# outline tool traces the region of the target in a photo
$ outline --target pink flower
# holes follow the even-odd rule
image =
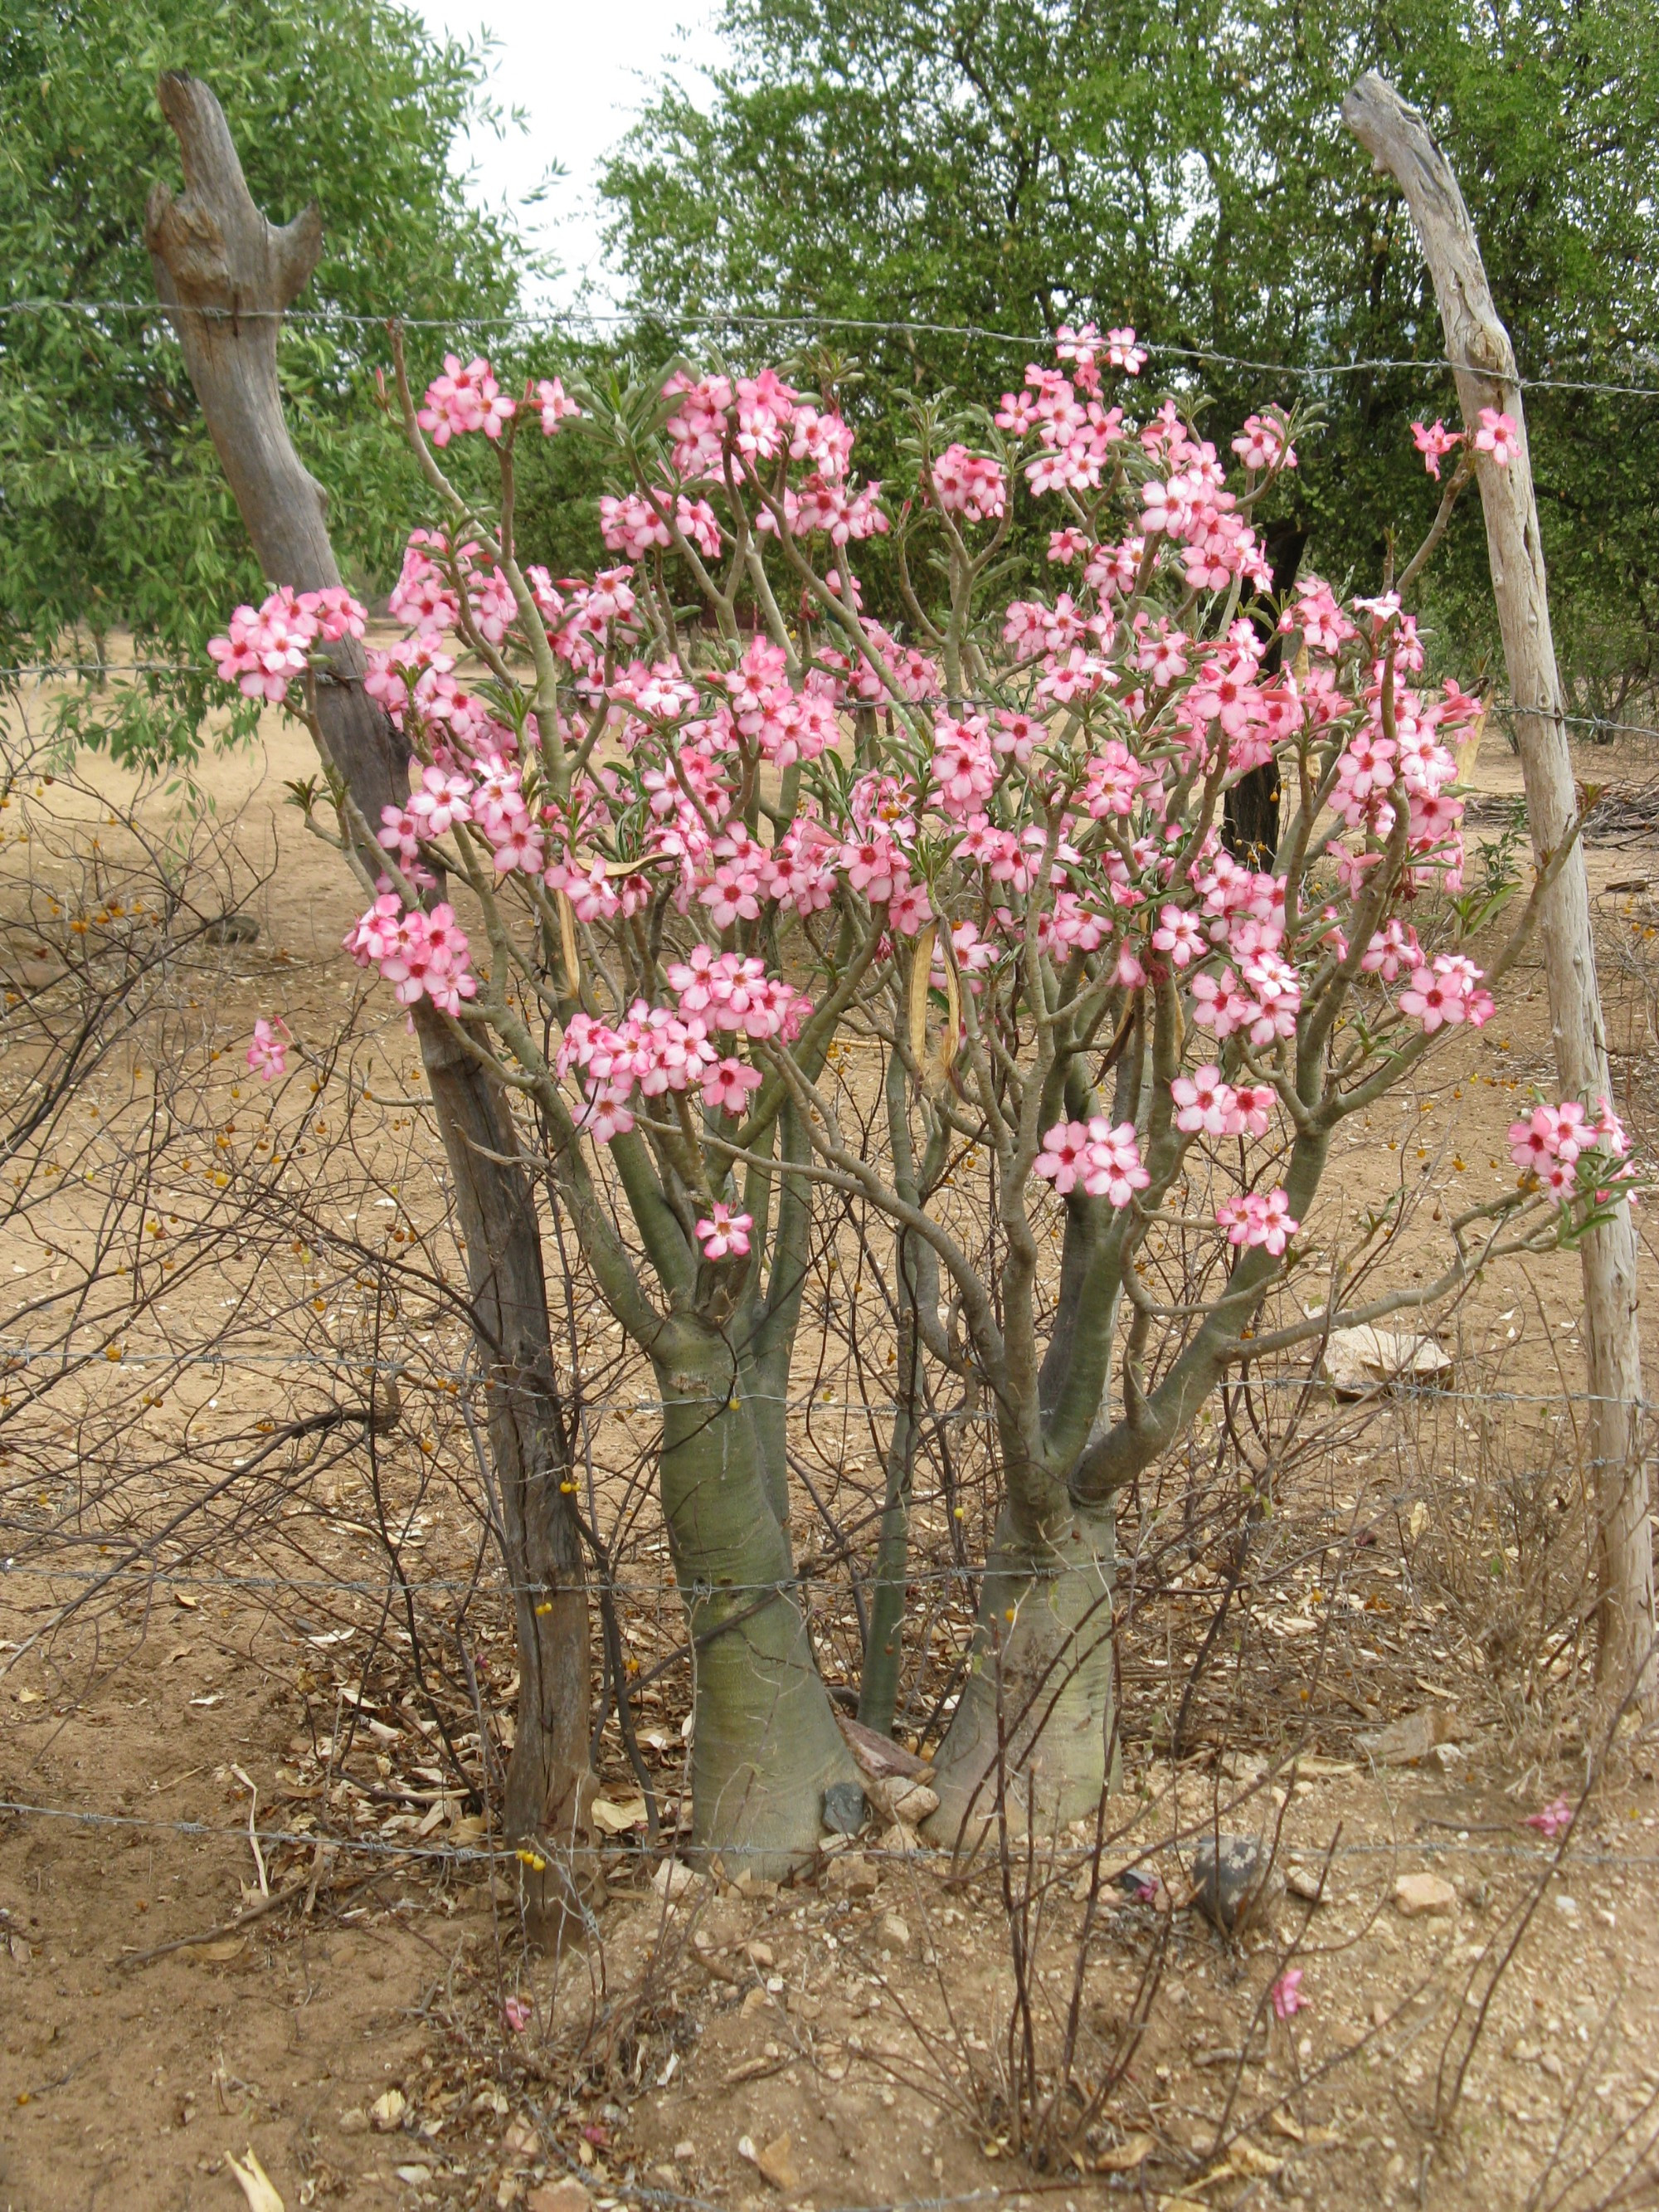
[[[702,1095],[705,1105],[735,1116],[743,1114],[749,1092],[762,1086],[762,1072],[730,1055],[707,1070],[702,1079]]]
[[[1109,363],[1131,375],[1137,375],[1149,357],[1146,349],[1137,343],[1135,330],[1130,326],[1109,329],[1107,335],[1107,356]]]
[[[1274,1256],[1281,1255],[1300,1224],[1288,1215],[1288,1195],[1281,1188],[1267,1194],[1254,1192],[1235,1195],[1215,1207],[1215,1219],[1226,1231],[1228,1242],[1235,1246],[1263,1248]]]
[[[1481,408],[1479,426],[1474,435],[1473,443],[1475,450],[1488,453],[1496,465],[1505,468],[1520,453],[1520,435],[1516,423],[1509,415],[1490,408]]]
[[[1151,1177],[1140,1161],[1133,1123],[1126,1121],[1112,1128],[1103,1117],[1096,1117],[1089,1122],[1084,1188],[1091,1196],[1105,1197],[1111,1206],[1120,1209],[1128,1205],[1135,1191],[1147,1188]]]
[[[416,421],[441,448],[454,435],[481,429],[492,440],[499,438],[504,422],[516,412],[514,401],[501,395],[488,361],[477,356],[463,367],[457,355],[446,355],[444,373],[428,386],[425,406],[416,413]]]
[[[732,1215],[725,1203],[716,1201],[712,1207],[713,1218],[699,1218],[696,1224],[696,1233],[703,1246],[703,1257],[713,1262],[725,1258],[746,1256],[750,1250],[750,1231],[752,1227],[752,1217],[748,1212]]]
[[[262,1081],[266,1083],[285,1073],[287,1043],[292,1039],[279,1015],[272,1022],[262,1018],[256,1020],[246,1058],[249,1070],[258,1072]]]
[[[1441,1025],[1454,1025],[1467,1021],[1474,1027],[1481,1027],[1493,1010],[1490,994],[1478,988],[1482,971],[1462,956],[1443,955],[1436,958],[1431,968],[1424,965],[1413,970],[1409,988],[1400,995],[1401,1011],[1420,1021],[1425,1034],[1432,1035]]]
[[[522,2033],[530,2024],[532,2015],[532,2007],[528,2001],[516,1996],[510,1996],[503,2000],[501,2008],[503,2024],[510,2033]]]
[[[1534,1829],[1548,1840],[1554,1840],[1571,1826],[1574,1817],[1574,1808],[1567,1797],[1564,1794],[1539,1811],[1527,1817],[1526,1825]]]
[[[1232,448],[1247,469],[1259,471],[1276,467],[1292,468],[1297,465],[1297,453],[1285,441],[1286,420],[1274,409],[1265,416],[1254,414],[1246,419],[1240,434],[1232,440]]]
[[[583,411],[575,401],[566,395],[559,378],[538,380],[529,395],[532,404],[539,408],[544,434],[550,436],[556,434],[562,421],[568,417],[580,416]]]
[[[1037,1176],[1052,1182],[1058,1195],[1068,1194],[1085,1169],[1089,1133],[1084,1123],[1073,1121],[1054,1125],[1043,1136],[1042,1151],[1034,1165]]]
[[[1270,1993],[1273,2013],[1281,2022],[1287,2022],[1296,2014],[1307,2008],[1311,2001],[1302,1991],[1303,1969],[1291,1968],[1285,1971],[1272,1986]]]
[[[1412,434],[1418,451],[1424,456],[1426,471],[1438,482],[1440,476],[1440,460],[1462,442],[1462,433],[1447,431],[1443,421],[1437,418],[1432,425],[1425,427],[1420,421],[1412,423]]]

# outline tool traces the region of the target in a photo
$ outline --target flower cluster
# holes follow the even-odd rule
[[[1603,1097],[1594,1116],[1579,1103],[1569,1100],[1556,1107],[1541,1102],[1524,1118],[1510,1125],[1508,1133],[1510,1154],[1516,1166],[1561,1200],[1576,1195],[1582,1184],[1581,1162],[1592,1180],[1611,1187],[1631,1182],[1635,1170],[1627,1164],[1628,1145],[1622,1122]],[[1600,1189],[1596,1197],[1604,1201],[1610,1189]]]
[[[1518,425],[1508,414],[1486,406],[1480,410],[1478,427],[1468,441],[1475,452],[1486,453],[1496,465],[1507,468],[1521,451]],[[1416,421],[1410,426],[1417,450],[1423,455],[1427,473],[1438,481],[1441,460],[1466,440],[1467,432],[1449,431],[1438,417],[1431,426]]]
[[[503,395],[488,361],[477,356],[464,366],[456,354],[445,356],[444,372],[428,386],[423,406],[416,419],[439,447],[446,447],[454,435],[481,430],[491,440],[498,439],[507,421],[516,412],[515,401]]]
[[[349,932],[343,945],[359,966],[376,966],[383,980],[392,985],[398,1003],[412,1007],[424,994],[440,1012],[459,1016],[465,1002],[476,996],[478,986],[467,967],[469,945],[449,904],[440,902],[428,910],[417,908],[405,909],[396,891],[383,891]]]
[[[1290,1238],[1297,1233],[1301,1224],[1289,1215],[1287,1193],[1280,1188],[1266,1193],[1255,1191],[1234,1194],[1215,1206],[1215,1219],[1226,1233],[1228,1242],[1235,1246],[1263,1248],[1273,1256],[1283,1255]]]
[[[1051,1183],[1058,1194],[1066,1195],[1079,1186],[1089,1196],[1104,1197],[1114,1208],[1127,1206],[1136,1192],[1148,1188],[1150,1176],[1141,1163],[1134,1123],[1127,1121],[1112,1127],[1104,1117],[1094,1117],[1087,1123],[1074,1121],[1056,1124],[1045,1133],[1034,1172]]]
[[[701,945],[667,970],[667,981],[678,1000],[677,1011],[636,1001],[621,1024],[613,1027],[580,1011],[570,1018],[557,1057],[558,1073],[580,1073],[587,1101],[582,1125],[597,1141],[606,1143],[634,1128],[635,1092],[647,1100],[696,1090],[706,1109],[738,1118],[763,1081],[762,1070],[732,1052],[722,1054],[716,1039],[732,1038],[738,1043],[793,1042],[811,1008],[791,985],[766,975],[763,962]]]
[[[973,454],[964,445],[955,441],[940,454],[933,465],[930,479],[940,508],[947,514],[960,514],[967,520],[979,522],[1003,517],[1006,506],[1006,478],[997,461]]]
[[[343,586],[297,594],[288,586],[271,592],[258,610],[244,604],[230,617],[226,635],[210,640],[208,650],[222,681],[235,682],[245,695],[279,704],[286,696],[289,684],[306,672],[314,645],[365,635],[368,611]]]

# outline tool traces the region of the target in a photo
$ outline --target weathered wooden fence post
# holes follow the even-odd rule
[[[1484,406],[1509,413],[1520,430],[1520,452],[1506,469],[1477,458],[1492,574],[1516,717],[1531,836],[1537,856],[1559,848],[1576,813],[1577,799],[1550,623],[1545,566],[1526,435],[1523,398],[1510,339],[1495,309],[1474,228],[1451,167],[1421,115],[1378,73],[1368,72],[1347,94],[1341,112],[1349,128],[1404,193],[1434,283],[1464,422],[1473,428]],[[1615,1701],[1638,1683],[1644,1706],[1659,1705],[1659,1669],[1654,1665],[1655,1600],[1649,1474],[1644,1449],[1635,1230],[1626,1208],[1582,1244],[1593,1461],[1598,1513],[1597,1678]],[[1578,847],[1546,894],[1539,923],[1562,1093],[1590,1104],[1612,1093],[1584,860]]]
[[[553,1355],[535,1189],[500,1088],[424,1000],[416,1010],[416,1027],[453,1182],[467,1264],[472,1324],[487,1388],[488,1439],[516,1609],[521,1687],[503,1812],[507,1838],[568,1843],[585,1820],[590,1713],[588,1623],[580,1531],[567,1480],[571,1453]],[[281,316],[312,276],[321,250],[321,222],[314,205],[279,230],[253,205],[223,112],[210,88],[190,76],[169,72],[159,80],[159,101],[179,142],[186,185],[182,198],[158,182],[146,206],[145,233],[160,295],[177,332],[204,416],[266,579],[304,592],[339,583],[322,493],[294,447],[283,416],[276,366]],[[317,714],[329,758],[369,826],[380,823],[383,804],[408,796],[407,750],[365,690],[362,649],[349,637],[331,648],[331,678],[317,685]]]

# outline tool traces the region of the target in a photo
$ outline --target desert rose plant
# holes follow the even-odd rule
[[[1291,416],[1253,415],[1222,454],[1170,398],[1131,419],[1144,355],[1132,331],[1083,329],[989,410],[915,411],[901,489],[860,479],[834,380],[678,364],[630,389],[502,392],[487,362],[453,357],[419,400],[402,377],[386,401],[431,490],[391,604],[408,633],[368,679],[410,750],[409,799],[365,823],[335,783],[342,851],[385,854],[347,945],[406,1005],[427,998],[520,1102],[605,1302],[652,1364],[662,1402],[661,1499],[696,1659],[693,1842],[781,1866],[816,1845],[825,1787],[854,1774],[812,1652],[790,1547],[785,1417],[814,1209],[825,1192],[889,1224],[905,1355],[972,1382],[991,1410],[1001,1495],[969,1673],[934,1765],[944,1841],[983,1815],[993,1765],[1054,1820],[1093,1808],[1108,1759],[1115,1496],[1182,1437],[1228,1376],[1346,1326],[1449,1295],[1494,1255],[1574,1237],[1628,1194],[1624,1138],[1605,1100],[1542,1106],[1513,1133],[1521,1179],[1458,1217],[1438,1279],[1403,1291],[1376,1285],[1391,1209],[1311,1223],[1335,1135],[1461,1026],[1484,1024],[1527,918],[1485,975],[1459,944],[1484,915],[1464,896],[1455,745],[1479,708],[1455,683],[1427,690],[1416,623],[1395,592],[1344,604],[1312,574],[1275,603],[1252,510],[1296,457]],[[601,519],[616,567],[575,580],[520,561],[513,534],[514,441],[535,429],[603,440],[614,474]],[[323,647],[363,617],[345,594],[279,594],[234,617],[217,652],[224,677],[309,717]],[[1282,792],[1278,850],[1235,853],[1224,837],[1229,787],[1271,763]],[[1051,588],[1011,601],[996,588],[1020,501],[1048,504]],[[890,1497],[870,1644],[890,1684],[905,1562],[902,1484]],[[864,611],[859,558],[879,536],[907,615],[902,639]],[[500,459],[488,503],[446,472],[452,443],[482,437]],[[1508,459],[1501,417],[1473,437],[1488,466]],[[1431,468],[1456,440],[1439,425],[1418,439]]]

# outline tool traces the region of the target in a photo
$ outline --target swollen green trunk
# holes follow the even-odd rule
[[[1037,1823],[1048,1829],[1092,1814],[1108,1782],[1113,1731],[1112,1592],[1115,1562],[1115,1522],[1110,1504],[1095,1510],[1066,1510],[1036,1535],[1020,1532],[1012,1509],[1005,1505],[982,1589],[969,1673],[934,1765],[933,1782],[942,1802],[927,1826],[933,1841],[971,1848],[995,1813],[1000,1764],[1011,1822],[1024,1823],[1029,1805]]]
[[[835,1782],[856,1781],[856,1769],[836,1723],[794,1587],[789,1542],[770,1495],[782,1481],[769,1481],[755,1423],[736,1392],[730,1347],[713,1336],[682,1344],[656,1368],[665,1406],[661,1480],[676,1571],[690,1620],[694,1662],[693,1842],[700,1850],[724,1854],[733,1875],[745,1868],[774,1879],[799,1864],[820,1842],[823,1791]]]

